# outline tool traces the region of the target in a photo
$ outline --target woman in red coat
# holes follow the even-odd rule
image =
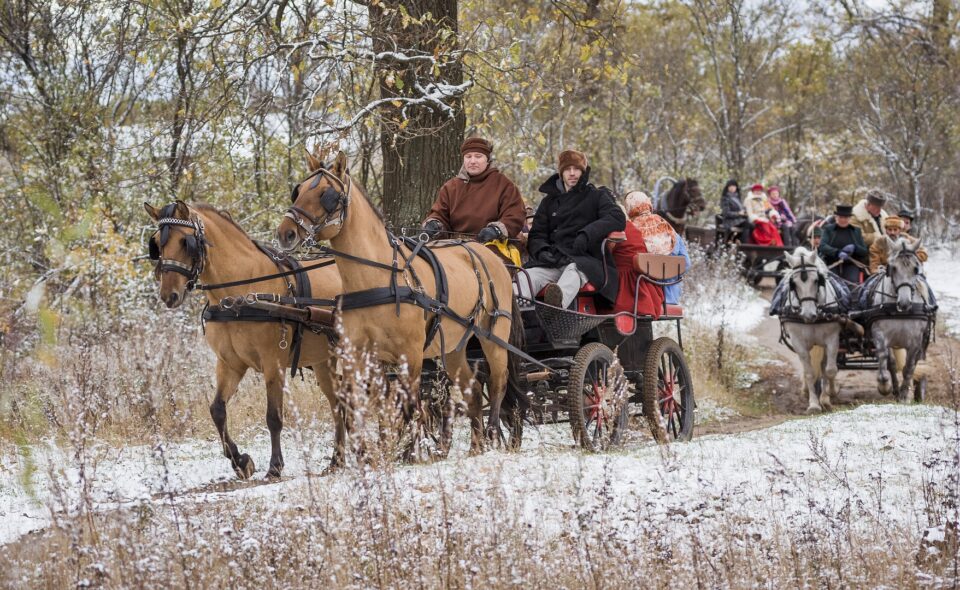
[[[625,205],[628,215],[628,221],[625,227],[626,241],[618,244],[614,251],[614,260],[620,276],[619,290],[615,303],[615,311],[634,311],[638,314],[659,317],[663,311],[664,293],[660,286],[644,280],[637,281],[639,274],[634,268],[633,259],[637,253],[671,254],[675,238],[673,228],[661,217],[653,213],[651,199],[641,191],[633,191],[625,196]],[[634,310],[634,299],[636,299],[636,309]]]

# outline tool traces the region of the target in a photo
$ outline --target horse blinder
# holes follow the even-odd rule
[[[320,205],[326,212],[329,215],[335,212],[342,199],[342,194],[332,187],[328,187],[322,194],[320,198]]]
[[[148,242],[148,253],[150,260],[159,261],[160,257],[160,247],[157,243],[156,238],[156,234],[152,235]]]

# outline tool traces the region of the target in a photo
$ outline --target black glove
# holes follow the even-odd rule
[[[576,254],[587,254],[589,246],[589,239],[586,233],[582,232],[579,232],[576,237],[573,244],[573,252]]]
[[[443,224],[439,220],[435,219],[429,219],[423,226],[423,232],[426,233],[429,238],[432,239],[439,233],[443,230]]]
[[[497,226],[489,225],[480,230],[480,231],[477,235],[477,241],[481,243],[486,243],[498,239],[502,237],[500,230]]]
[[[560,262],[560,256],[558,251],[551,246],[545,246],[538,252],[536,257],[538,261],[551,266],[558,266]]]

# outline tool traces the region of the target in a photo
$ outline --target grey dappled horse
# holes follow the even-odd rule
[[[916,304],[925,304],[931,301],[926,284],[921,280],[922,265],[916,253],[920,245],[920,240],[910,243],[902,238],[895,241],[883,235],[889,254],[884,275],[871,297],[870,302],[873,308],[896,303],[896,312],[906,314],[901,316],[881,314],[871,325],[871,332],[878,361],[878,390],[885,395],[895,391],[898,402],[909,403],[914,372],[918,362],[924,354],[929,335],[929,318],[925,312],[909,313],[917,309]],[[893,349],[905,349],[906,357],[902,372],[902,380],[898,380],[898,373]]]
[[[800,358],[804,368],[804,385],[810,397],[806,413],[810,414],[832,409],[831,398],[836,395],[837,356],[842,325],[835,317],[839,310],[839,297],[828,276],[829,270],[815,252],[799,247],[792,253],[784,254],[790,268],[784,278],[787,291],[780,314],[781,325],[788,344]],[[822,376],[825,384],[818,397],[815,386]]]

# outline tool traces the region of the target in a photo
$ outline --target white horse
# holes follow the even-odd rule
[[[786,344],[799,356],[804,368],[804,385],[810,397],[806,414],[818,413],[832,408],[831,398],[836,395],[837,355],[839,347],[839,338],[843,324],[837,315],[839,311],[839,295],[829,279],[829,270],[816,253],[802,247],[784,255],[790,267],[783,280],[786,293],[780,313],[780,321]],[[816,385],[822,377],[825,383],[818,396]]]
[[[878,375],[878,390],[885,395],[895,392],[898,402],[909,403],[914,372],[918,361],[924,356],[930,333],[932,315],[926,306],[931,303],[930,293],[922,278],[922,265],[916,253],[921,244],[919,240],[910,243],[902,238],[895,241],[884,235],[889,254],[885,272],[877,287],[869,297],[872,308],[881,310],[878,319],[873,320],[870,329],[879,366]],[[893,349],[905,349],[906,356],[900,381]]]

